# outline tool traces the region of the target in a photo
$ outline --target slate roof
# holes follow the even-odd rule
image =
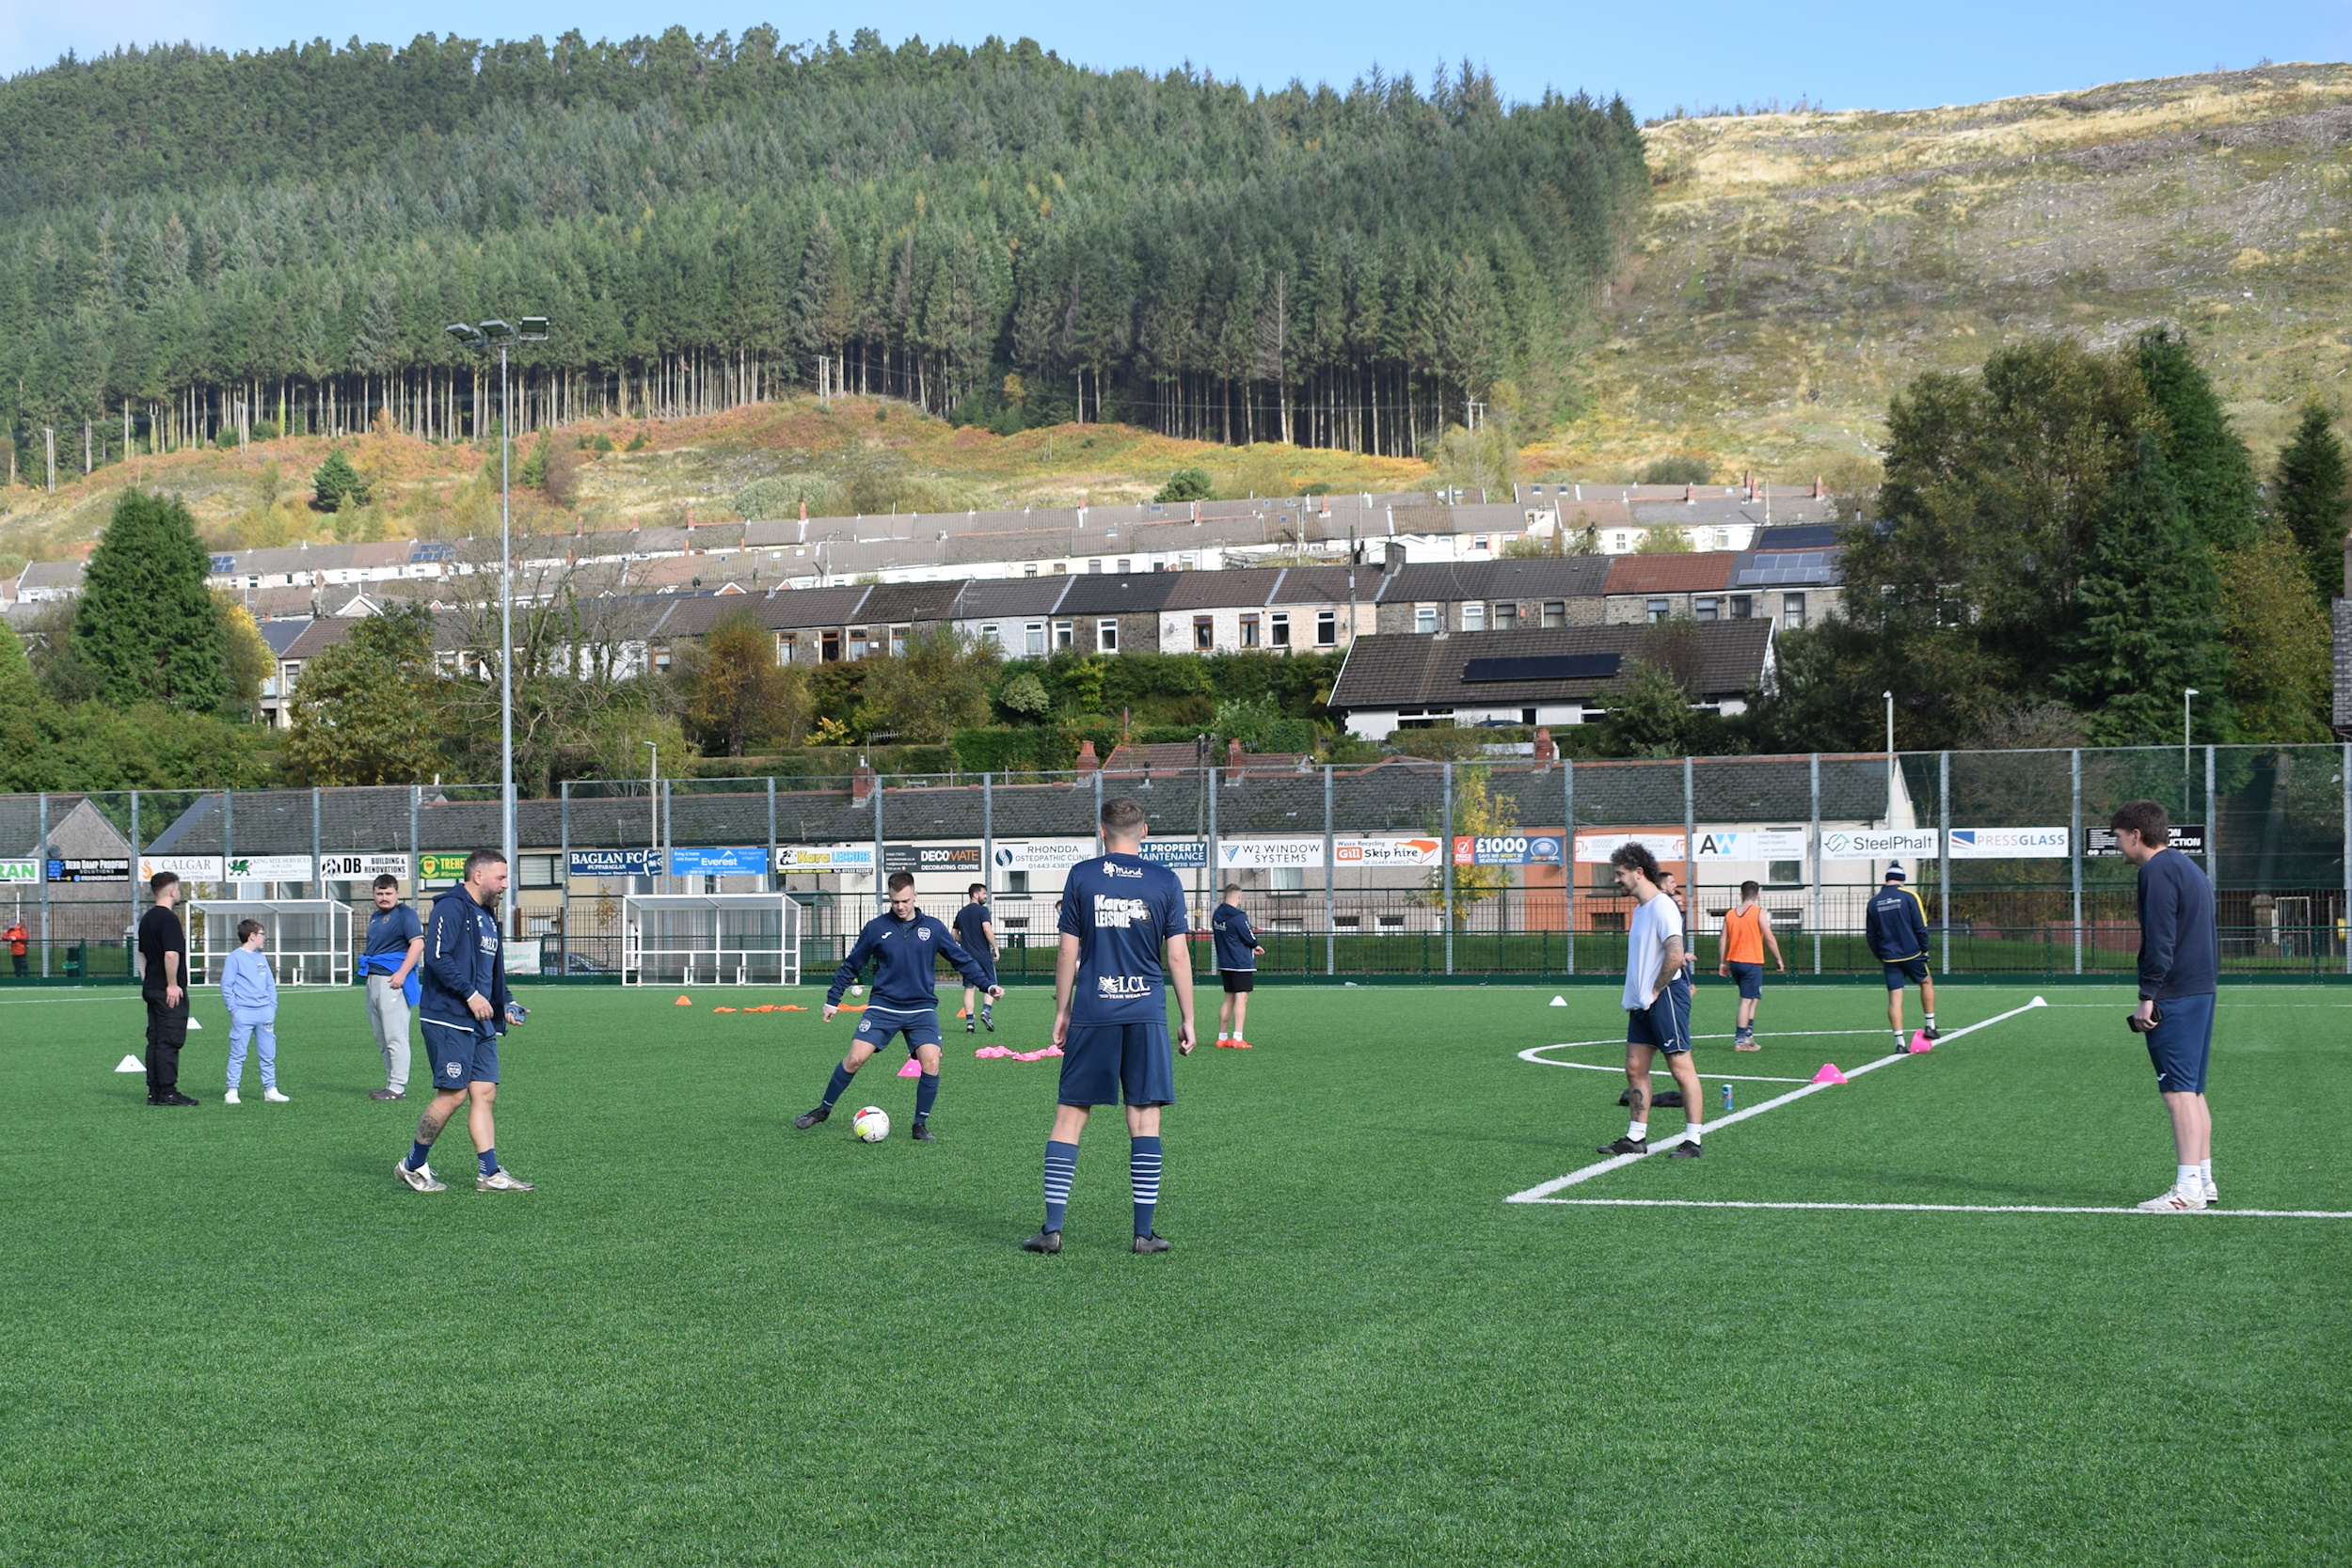
[[[963,585],[955,611],[958,620],[980,620],[1050,615],[1055,610],[1072,580],[1067,577],[1043,576],[1033,578],[969,581]]]
[[[1704,592],[1729,588],[1737,556],[1732,551],[1679,554],[1628,555],[1611,558],[1606,588],[1610,595]]]
[[[1059,605],[1058,612],[1067,615],[1102,615],[1155,612],[1164,606],[1172,589],[1186,574],[1152,573],[1073,575],[1070,589]]]
[[[281,658],[287,657],[288,651],[312,623],[299,619],[257,621],[257,629],[265,642],[276,656]]]
[[[1646,625],[1536,628],[1506,632],[1371,635],[1356,640],[1327,705],[1334,712],[1409,706],[1558,702],[1589,697],[1612,683],[1614,674],[1583,678],[1465,683],[1463,671],[1472,658],[1605,654],[1634,657],[1652,636]],[[1767,618],[1696,624],[1694,630],[1701,657],[1697,686],[1707,699],[1740,695],[1760,677],[1770,652],[1773,626]]]
[[[1601,556],[1570,556],[1522,560],[1409,564],[1385,575],[1375,596],[1379,603],[1447,602],[1476,600],[1598,596],[1606,592],[1612,558]],[[1362,593],[1366,578],[1359,572],[1359,593]]]

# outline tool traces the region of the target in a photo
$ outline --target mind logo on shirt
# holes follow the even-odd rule
[[[1136,922],[1149,920],[1150,912],[1148,902],[1139,898],[1114,897],[1098,895],[1093,898],[1096,928],[1131,928]]]

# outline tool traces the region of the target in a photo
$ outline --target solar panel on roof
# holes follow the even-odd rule
[[[1619,673],[1622,656],[1616,653],[1600,654],[1528,656],[1474,658],[1468,661],[1461,677],[1465,684],[1609,678]]]

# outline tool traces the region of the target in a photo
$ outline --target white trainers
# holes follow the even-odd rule
[[[224,1103],[230,1105],[236,1105],[242,1102],[237,1089],[231,1088],[227,1091],[224,1097]]]
[[[2203,1198],[2207,1207],[2217,1207],[2218,1203],[2217,1184],[2208,1179],[2203,1185]]]
[[[477,1190],[481,1192],[527,1192],[534,1190],[533,1184],[522,1181],[515,1178],[502,1165],[489,1176],[477,1176]]]
[[[274,1086],[265,1088],[263,1099],[269,1102],[284,1103],[290,1101],[290,1097],[282,1093]]]
[[[434,1177],[429,1164],[412,1170],[406,1165],[405,1157],[395,1163],[395,1176],[414,1190],[423,1193],[445,1191],[445,1185]]]
[[[2137,1206],[2140,1211],[2152,1212],[2183,1212],[2201,1211],[2207,1206],[2207,1199],[2201,1188],[2193,1190],[2177,1187]]]

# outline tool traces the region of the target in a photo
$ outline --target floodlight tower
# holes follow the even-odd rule
[[[444,331],[469,348],[498,350],[501,376],[501,847],[509,870],[511,890],[507,902],[516,930],[519,930],[520,871],[517,860],[516,807],[514,776],[511,607],[512,578],[510,463],[512,409],[509,377],[509,350],[516,342],[544,342],[549,339],[548,317],[522,316],[518,325],[495,317],[478,324],[452,323]]]

